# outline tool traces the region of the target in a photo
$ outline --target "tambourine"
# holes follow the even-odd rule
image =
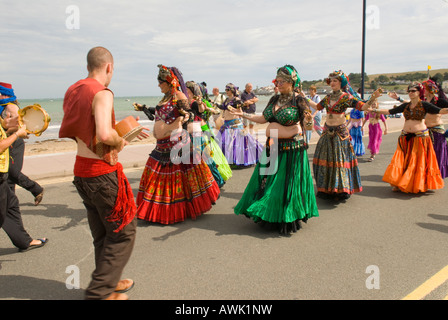
[[[30,134],[30,133],[39,136],[47,129],[51,119],[47,112],[38,104],[34,104],[18,110],[18,116],[19,125],[21,126],[26,125],[26,132]]]
[[[119,135],[121,137],[129,142],[130,142],[140,134],[143,130],[143,128],[137,121],[133,116],[129,116],[119,122],[115,125],[115,129]]]

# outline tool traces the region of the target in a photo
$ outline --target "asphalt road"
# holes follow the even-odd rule
[[[393,133],[384,137],[381,153],[372,164],[366,161],[367,155],[359,159],[364,191],[353,196],[345,203],[335,203],[318,199],[319,217],[309,220],[300,231],[288,237],[280,236],[274,231],[267,231],[243,216],[236,216],[233,211],[254,169],[237,170],[222,191],[221,197],[211,211],[194,221],[190,220],[170,226],[162,226],[139,221],[136,244],[131,258],[122,277],[135,279],[136,286],[128,295],[133,300],[396,300],[402,299],[416,290],[423,294],[422,299],[443,300],[448,294],[448,286],[443,272],[436,278],[439,282],[434,289],[419,289],[422,284],[448,265],[447,235],[448,231],[448,213],[445,207],[448,188],[417,195],[394,193],[381,178],[395,150],[398,134]],[[46,191],[43,203],[35,208],[31,194],[21,189],[17,190],[26,229],[34,238],[47,237],[51,240],[45,247],[19,254],[4,232],[0,232],[0,299],[15,299],[70,300],[83,299],[83,290],[88,285],[94,265],[93,248],[83,205],[70,179],[61,179],[45,185]],[[136,192],[142,167],[125,171]],[[310,162],[315,149],[313,145],[309,150]],[[76,287],[68,290],[66,283]]]

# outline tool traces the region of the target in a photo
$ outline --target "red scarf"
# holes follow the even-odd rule
[[[74,175],[83,178],[95,177],[117,171],[118,185],[118,192],[115,204],[110,216],[107,217],[107,221],[112,222],[119,222],[120,226],[113,232],[119,232],[134,219],[136,212],[136,207],[133,194],[132,189],[123,171],[123,167],[119,162],[114,165],[111,165],[100,159],[94,159],[77,156],[74,169]]]

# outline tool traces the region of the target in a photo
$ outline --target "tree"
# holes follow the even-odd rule
[[[362,80],[361,73],[351,73],[348,75],[350,83],[351,84],[353,88],[353,86],[360,86]],[[364,73],[364,77],[365,83],[368,83],[369,79],[369,78],[366,73]]]
[[[438,73],[437,73],[431,78],[435,80],[434,81],[438,83],[442,83],[444,78],[444,77],[440,72]]]
[[[380,75],[377,79],[378,82],[381,83],[386,83],[390,81],[389,77],[388,77],[385,75]]]

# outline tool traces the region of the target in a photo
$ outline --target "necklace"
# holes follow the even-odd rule
[[[337,90],[339,91],[332,91],[330,94],[330,101],[338,101],[342,94],[342,90]]]
[[[169,101],[172,97],[170,93],[166,93],[162,99],[159,103],[159,105],[165,104],[165,103]]]
[[[281,94],[279,98],[277,103],[279,107],[286,105],[290,100],[292,100],[294,92],[290,92],[286,94]]]
[[[336,102],[339,101],[339,100],[342,95],[342,90],[338,90],[336,91],[332,91],[329,96],[330,100],[329,103],[331,106],[332,101]],[[333,114],[331,113],[329,113],[329,119],[333,119]]]

